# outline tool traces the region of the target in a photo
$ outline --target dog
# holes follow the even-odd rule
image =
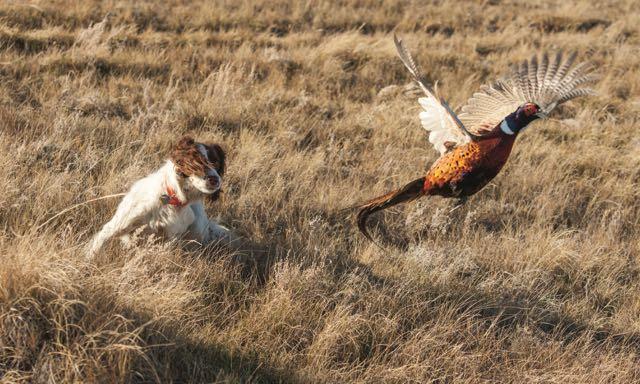
[[[190,136],[183,136],[175,146],[165,164],[155,172],[135,182],[120,203],[113,217],[93,238],[87,250],[87,258],[95,256],[109,239],[118,236],[126,247],[131,245],[131,233],[142,227],[144,232],[157,235],[162,238],[191,240],[203,245],[232,239],[230,231],[208,218],[204,208],[203,199],[207,198],[213,201],[219,199],[226,165],[226,154],[218,144],[205,144],[196,142]]]

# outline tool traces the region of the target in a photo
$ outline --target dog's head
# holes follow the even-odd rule
[[[173,150],[170,157],[176,168],[176,172],[183,183],[184,187],[188,190],[192,187],[216,200],[219,196],[221,191],[222,179],[225,169],[225,153],[219,144],[206,144],[195,142],[190,136],[184,136],[176,145]]]

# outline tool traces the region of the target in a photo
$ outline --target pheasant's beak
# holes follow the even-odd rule
[[[548,115],[542,111],[539,112],[534,115],[539,118],[546,118]]]

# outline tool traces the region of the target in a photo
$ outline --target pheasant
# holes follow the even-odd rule
[[[373,240],[366,227],[367,220],[371,214],[389,207],[425,196],[437,195],[448,198],[459,198],[463,200],[479,191],[500,172],[509,157],[516,138],[529,124],[540,118],[544,118],[557,106],[576,97],[593,94],[593,90],[585,86],[595,83],[598,77],[594,72],[594,66],[586,61],[575,65],[576,52],[566,56],[560,51],[552,58],[546,53],[514,66],[510,75],[489,85],[483,85],[456,114],[443,98],[439,98],[425,82],[419,69],[401,40],[394,36],[395,45],[401,60],[426,96],[417,100],[424,110],[419,114],[422,125],[429,133],[428,138],[440,155],[424,176],[413,181],[401,188],[371,200],[360,206],[357,220],[359,229],[368,240]]]

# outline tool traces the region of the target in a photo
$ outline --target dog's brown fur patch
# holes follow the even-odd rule
[[[178,172],[188,176],[195,175],[193,176],[205,177],[207,169],[214,168],[221,177],[224,172],[225,162],[225,155],[223,150],[218,144],[204,145],[209,158],[205,157],[197,148],[198,143],[192,138],[188,136],[184,136],[175,146],[171,154],[170,158],[176,165]]]
[[[205,177],[207,169],[213,168],[217,171],[219,176],[222,177],[225,171],[226,163],[226,156],[224,151],[220,145],[216,144],[205,144],[196,142],[189,136],[184,136],[176,145],[171,153],[170,157],[176,166],[176,171],[186,177],[191,176]],[[212,201],[218,200],[222,191],[218,190],[210,195],[209,198]],[[197,144],[202,144],[205,148],[207,156],[204,156],[197,148]]]
[[[208,160],[197,149],[195,141],[190,136],[185,136],[175,146],[170,157],[175,164],[179,172],[187,176],[195,175],[194,176],[204,177],[207,168],[211,167]]]

